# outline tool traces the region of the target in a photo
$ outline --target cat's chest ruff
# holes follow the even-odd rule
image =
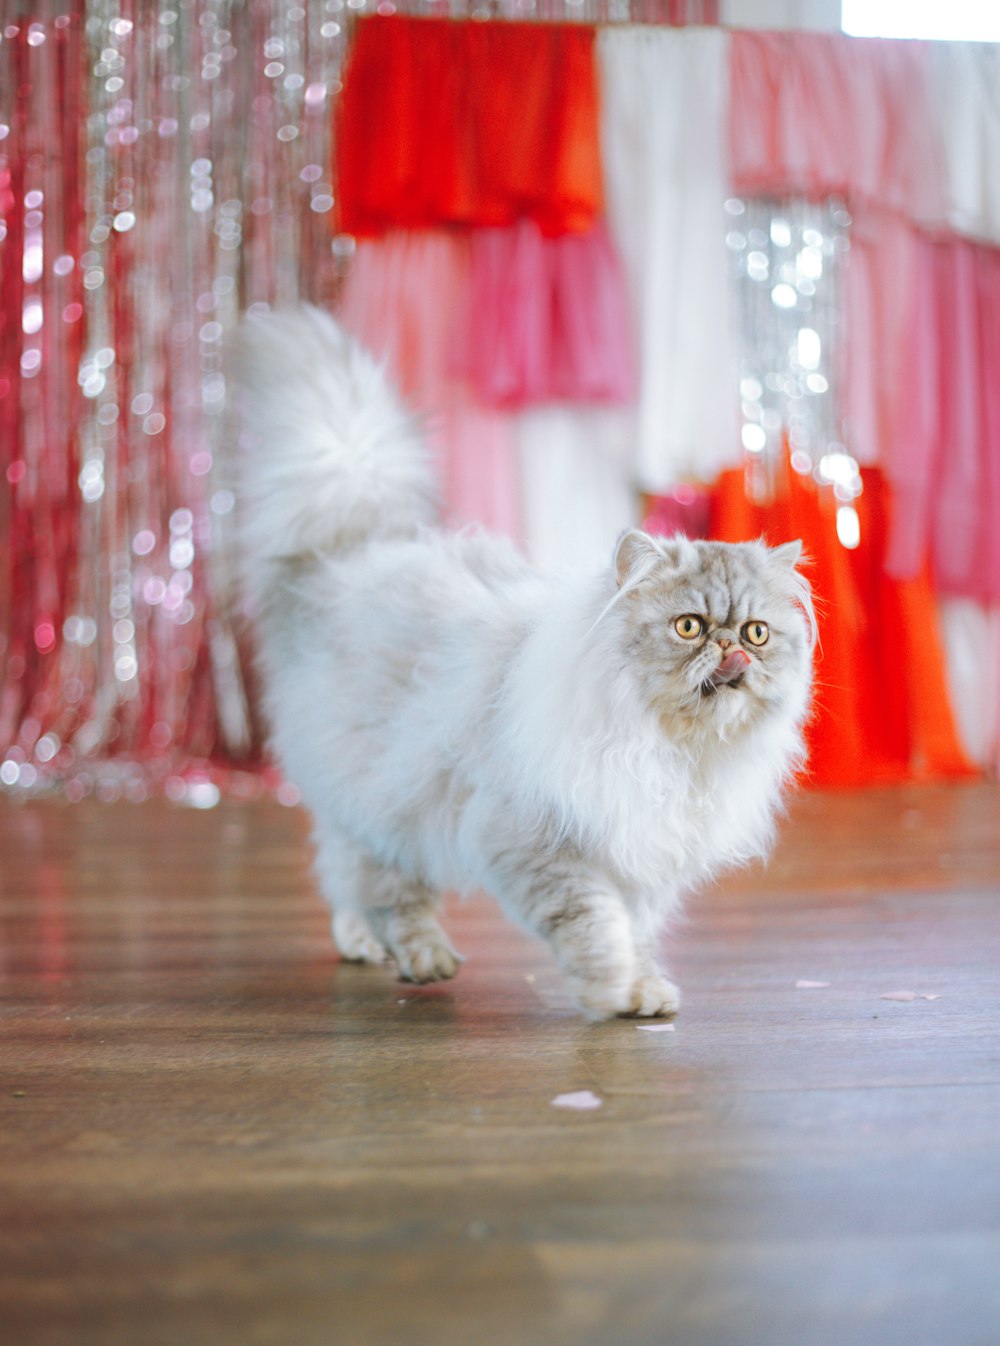
[[[720,855],[742,844],[744,826],[756,809],[747,805],[764,803],[761,792],[768,793],[766,781],[757,773],[750,773],[752,779],[748,779],[747,751],[735,746],[712,754],[710,758],[692,761],[675,780],[674,804],[668,824],[676,840],[680,841],[691,865],[708,871],[714,867]]]

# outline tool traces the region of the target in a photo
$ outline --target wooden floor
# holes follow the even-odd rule
[[[673,940],[672,968],[687,997],[674,1032],[647,1033],[626,1020],[593,1028],[572,1013],[546,952],[509,928],[485,901],[451,911],[450,927],[469,960],[454,984],[404,988],[385,970],[338,966],[308,873],[304,817],[278,806],[228,804],[204,813],[174,807],[0,802],[0,1341],[5,1346],[656,1346],[998,1346],[1000,1326],[1000,792],[982,787],[802,798],[794,810],[774,864],[697,898]],[[551,1099],[584,1088],[605,1100],[596,1112],[557,1111]],[[938,999],[885,1000],[903,989]]]

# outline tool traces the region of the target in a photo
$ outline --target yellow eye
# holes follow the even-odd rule
[[[769,640],[769,629],[766,623],[752,620],[744,624],[741,634],[746,641],[755,646],[763,646]]]
[[[675,620],[675,630],[681,637],[687,640],[693,640],[704,632],[704,622],[700,617],[690,614],[685,614]]]

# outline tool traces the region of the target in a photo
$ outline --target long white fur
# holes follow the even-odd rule
[[[256,618],[265,703],[277,753],[315,817],[319,879],[335,913],[334,932],[346,956],[374,959],[385,945],[407,978],[429,980],[454,974],[458,960],[431,914],[440,891],[488,889],[513,919],[548,938],[587,1014],[670,1013],[678,995],[656,966],[656,935],[685,888],[768,849],[782,784],[802,757],[800,727],[808,705],[809,673],[801,658],[773,708],[747,729],[740,694],[724,692],[700,719],[669,721],[650,702],[626,654],[635,596],[650,570],[697,556],[695,544],[656,545],[618,584],[613,564],[582,574],[539,575],[505,541],[474,532],[451,536],[433,529],[436,493],[432,472],[414,424],[371,358],[318,310],[301,309],[248,323],[241,369],[251,446],[244,455],[240,506],[246,592]],[[787,594],[809,594],[787,564]]]

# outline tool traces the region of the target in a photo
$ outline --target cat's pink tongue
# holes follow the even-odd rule
[[[710,676],[709,681],[716,686],[731,682],[743,674],[751,663],[750,657],[743,649],[735,648],[728,653]]]

